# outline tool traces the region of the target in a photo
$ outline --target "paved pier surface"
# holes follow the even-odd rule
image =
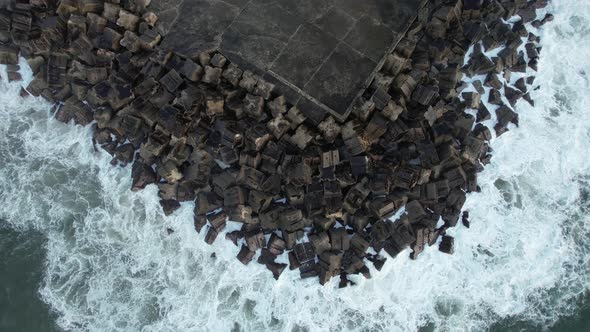
[[[218,50],[234,63],[245,69],[250,69],[271,83],[293,104],[298,106],[311,119],[321,119],[327,111],[341,119],[347,116],[354,100],[369,84],[384,57],[399,41],[417,14],[420,1],[415,0],[200,0],[162,0],[152,3],[168,30],[163,45],[182,55],[194,57],[203,51]]]

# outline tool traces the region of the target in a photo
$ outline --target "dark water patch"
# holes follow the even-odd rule
[[[535,322],[510,319],[503,320],[496,323],[490,328],[490,332],[538,332],[542,331],[547,332],[585,332],[590,331],[590,296],[586,295],[583,300],[581,300],[577,307],[576,313],[572,315],[561,317],[551,328],[545,328]]]
[[[0,219],[0,272],[0,313],[0,331],[21,332],[54,332],[63,331],[55,325],[56,316],[44,302],[40,299],[38,291],[42,281],[46,251],[44,250],[46,239],[39,233],[34,231],[18,232],[5,226],[5,222]]]
[[[586,295],[579,305],[577,314],[561,318],[557,323],[550,331],[553,332],[581,332],[590,331],[590,296]]]

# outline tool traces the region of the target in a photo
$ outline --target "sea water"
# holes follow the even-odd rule
[[[56,121],[49,111],[50,105],[40,98],[19,98],[19,87],[31,79],[30,70],[22,63],[24,83],[0,82],[0,224],[14,234],[38,234],[42,239],[27,246],[42,259],[32,260],[42,280],[31,281],[30,289],[49,307],[56,324],[65,331],[416,331],[544,330],[579,311],[590,288],[590,77],[590,2],[566,0],[556,1],[549,9],[556,19],[540,31],[543,46],[536,82],[541,87],[531,93],[536,102],[535,108],[522,101],[516,106],[521,126],[493,140],[494,158],[479,177],[481,193],[469,194],[465,207],[470,212],[471,228],[460,226],[448,232],[456,238],[455,255],[444,255],[431,246],[413,262],[406,251],[387,261],[380,273],[371,267],[372,279],[354,278],[356,286],[338,290],[336,279],[322,287],[315,279],[300,280],[297,271],[285,271],[277,282],[269,271],[259,264],[243,265],[235,258],[238,249],[221,235],[212,247],[204,243],[202,234],[195,233],[192,220],[193,203],[185,203],[173,216],[165,217],[158,203],[157,188],[153,185],[140,192],[130,192],[130,167],[112,167],[109,154],[93,149],[90,129]],[[7,264],[2,274],[18,273],[19,266]],[[7,281],[3,287],[20,287]]]

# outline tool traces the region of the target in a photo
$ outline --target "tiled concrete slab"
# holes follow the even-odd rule
[[[365,89],[387,52],[394,47],[417,14],[420,1],[412,0],[162,0],[161,11],[166,22],[164,26],[168,32],[163,45],[185,56],[195,57],[202,51],[219,50],[231,61],[246,69],[250,69],[277,85],[277,89],[285,94],[290,103],[309,108],[306,112],[312,112],[313,123],[329,112],[341,119],[345,118],[355,97]]]
[[[173,9],[177,9],[183,1],[184,0],[160,0],[156,1],[150,2],[149,10],[155,11],[159,13],[166,10]]]
[[[256,66],[262,70],[267,70],[283,49],[291,37],[297,30],[303,21],[297,16],[291,14],[280,7],[277,3],[261,4],[250,3],[248,4],[223,35],[220,47],[220,51],[231,59],[236,56]]]
[[[355,24],[355,19],[343,10],[337,7],[332,7],[329,11],[317,18],[314,22],[314,24],[324,31],[339,39],[341,39],[345,37]]]
[[[421,1],[417,0],[412,1],[408,0],[395,1],[369,0],[365,2],[369,4],[366,13],[380,21],[394,31],[399,33],[406,32],[408,22],[417,15],[418,8]]]
[[[226,0],[224,1],[239,8],[243,8],[251,1],[249,0]]]
[[[296,86],[302,88],[313,76],[339,43],[337,39],[317,27],[310,24],[304,24],[294,35],[273,64],[271,68],[273,72],[278,74]]]
[[[317,73],[304,88],[311,96],[324,104],[334,111],[338,116],[342,116],[346,111],[356,95],[370,75],[372,70],[376,67],[376,63],[372,61],[344,43],[340,43]]]
[[[239,13],[239,8],[219,0],[186,0],[178,7],[178,15],[175,20],[166,37],[162,43],[163,47],[171,49],[180,54],[190,56],[194,56],[203,51],[216,50],[220,42],[223,33]]]
[[[356,23],[344,40],[351,47],[365,55],[376,63],[378,63],[385,54],[392,43],[395,35],[390,29],[372,17],[367,15],[364,15],[357,20]]]
[[[307,22],[311,22],[327,13],[333,6],[333,0],[279,0],[275,2],[285,10],[301,18]]]

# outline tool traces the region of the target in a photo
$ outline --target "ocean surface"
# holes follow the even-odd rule
[[[0,83],[0,332],[38,331],[417,331],[590,331],[590,80],[590,0],[556,0],[549,11],[555,14],[555,21],[541,30],[543,48],[536,82],[541,88],[532,92],[536,108],[523,101],[517,105],[521,125],[493,141],[494,160],[479,177],[482,192],[469,195],[465,208],[470,211],[471,228],[460,226],[450,232],[456,239],[456,252],[452,256],[439,253],[435,247],[427,248],[417,261],[411,261],[406,253],[387,261],[381,272],[373,271],[371,280],[357,278],[357,286],[338,290],[336,280],[323,287],[314,280],[300,280],[297,271],[286,271],[277,282],[262,265],[244,266],[234,258],[239,249],[221,236],[213,246],[207,246],[192,225],[193,203],[186,203],[173,215],[165,218],[159,206],[155,185],[140,192],[130,192],[130,168],[112,167],[108,153],[93,150],[90,129],[58,122],[49,114],[50,105],[38,98],[19,98],[20,83]],[[30,71],[23,65],[25,81],[31,80]],[[172,228],[175,232],[169,236],[165,229]]]

